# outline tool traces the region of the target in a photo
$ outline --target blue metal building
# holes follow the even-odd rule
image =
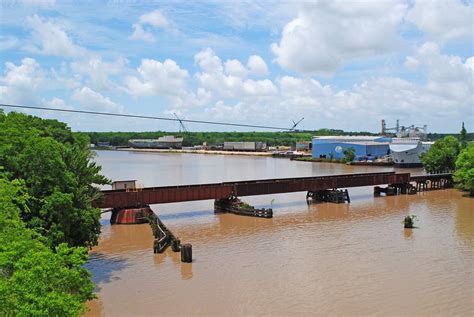
[[[320,136],[312,138],[312,158],[330,158],[332,152],[334,159],[340,159],[344,158],[343,150],[352,147],[355,149],[355,160],[377,159],[390,154],[389,143],[391,139],[386,137],[374,136]]]

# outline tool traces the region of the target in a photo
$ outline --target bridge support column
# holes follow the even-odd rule
[[[148,222],[147,217],[151,214],[153,214],[153,212],[149,206],[145,206],[141,207],[121,208],[116,208],[112,210],[112,214],[110,220],[111,224],[139,224]]]
[[[310,199],[313,201],[327,202],[340,203],[344,203],[346,202],[350,203],[350,197],[347,189],[343,190],[333,189],[329,190],[309,191],[308,190],[306,197],[306,198],[309,203]]]
[[[216,199],[214,203],[214,207],[215,213],[232,213],[238,215],[257,217],[266,218],[273,218],[273,212],[271,208],[267,209],[264,208],[258,209],[242,201],[234,195],[232,195],[223,199]]]

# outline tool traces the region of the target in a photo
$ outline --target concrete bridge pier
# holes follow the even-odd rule
[[[111,224],[139,224],[148,222],[147,217],[151,214],[153,214],[153,212],[149,206],[143,206],[141,207],[117,208],[112,209],[112,214],[110,220]]]

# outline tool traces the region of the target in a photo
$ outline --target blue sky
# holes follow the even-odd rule
[[[304,117],[300,127],[306,129],[330,128],[357,131],[379,131],[381,118],[392,126],[398,118],[405,125],[428,125],[429,132],[458,132],[463,120],[468,130],[473,131],[474,60],[473,5],[471,1],[449,0],[428,1],[394,0],[368,1],[348,0],[302,2],[294,1],[79,1],[1,1],[0,32],[0,103],[173,117],[173,112],[186,119],[221,121],[289,127],[292,121]],[[29,113],[65,121],[76,131],[127,131],[178,130],[178,123],[130,119],[116,119],[35,111]],[[191,131],[236,130],[232,128],[188,124]]]

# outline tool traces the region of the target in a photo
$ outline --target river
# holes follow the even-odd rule
[[[229,214],[213,214],[213,201],[204,201],[156,205],[151,206],[170,230],[184,242],[193,244],[193,264],[180,263],[180,254],[168,250],[163,254],[154,254],[152,250],[153,237],[149,225],[109,225],[110,212],[103,214],[100,244],[92,249],[87,267],[93,274],[98,299],[90,302],[88,316],[195,316],[356,315],[474,315],[474,200],[454,189],[431,191],[417,194],[375,198],[371,187],[349,188],[351,204],[320,203],[307,205],[304,192],[263,196],[244,197],[243,200],[257,207],[273,207],[273,219],[246,217]],[[339,164],[300,162],[263,157],[186,154],[138,153],[123,151],[98,151],[95,159],[103,167],[102,174],[114,180],[135,179],[144,186],[188,184],[267,178],[293,177],[393,170],[393,168],[355,167]],[[402,221],[406,214],[416,214],[418,229],[403,229]],[[410,169],[411,173],[420,173],[420,169]]]

